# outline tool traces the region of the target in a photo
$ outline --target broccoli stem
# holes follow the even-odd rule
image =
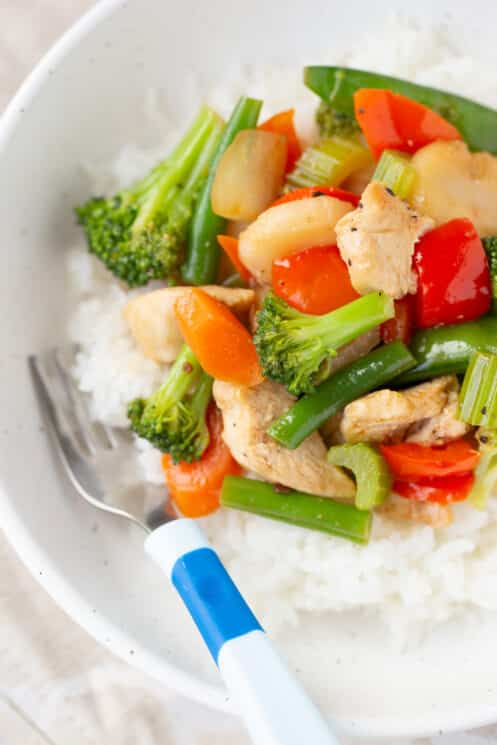
[[[202,372],[200,364],[191,349],[184,344],[177,358],[170,369],[166,379],[156,395],[155,402],[159,409],[165,410],[181,399],[188,391],[194,382],[198,379]]]
[[[212,160],[218,147],[224,125],[223,121],[219,118],[213,124],[213,125],[201,152],[189,174],[181,191],[173,201],[169,214],[169,225],[170,229],[178,229],[190,218],[193,204],[203,186],[204,182],[208,175]]]
[[[205,372],[202,372],[200,380],[193,395],[192,395],[191,400],[192,412],[196,415],[199,420],[203,419],[206,410],[212,396],[213,378]]]
[[[194,167],[198,159],[202,156],[204,148],[214,129],[219,127],[219,116],[213,111],[204,105],[185,135],[167,159],[155,169],[155,176],[139,185],[139,190],[144,196],[139,213],[133,225],[133,234],[138,234],[159,209],[164,210],[168,203],[172,203],[176,194],[175,189],[188,175]]]
[[[242,97],[235,108],[223,132],[205,184],[198,199],[190,226],[190,230],[186,260],[182,269],[183,278],[186,283],[194,285],[200,285],[214,283],[217,277],[220,254],[220,250],[217,240],[217,235],[223,232],[227,220],[213,213],[211,202],[211,192],[217,166],[222,155],[239,131],[254,127],[257,121],[262,104],[260,100]]]
[[[350,402],[385,384],[416,363],[406,346],[400,342],[394,342],[377,349],[337,372],[330,378],[319,386],[315,393],[304,396],[270,426],[267,433],[279,443],[290,449],[296,448],[313,432],[323,425],[325,421],[342,409]]]
[[[371,329],[394,317],[395,313],[393,300],[387,295],[380,291],[367,294],[335,310],[321,316],[309,316],[313,322],[308,326],[302,325],[299,320],[295,320],[295,336],[300,340],[304,341],[318,337],[322,340],[324,346],[330,350],[335,350],[347,344]]]
[[[369,540],[372,518],[371,512],[359,510],[351,504],[347,504],[301,492],[277,490],[273,485],[265,482],[234,476],[227,476],[224,480],[220,501],[222,506],[249,512],[276,520],[342,537],[361,544],[366,544]]]

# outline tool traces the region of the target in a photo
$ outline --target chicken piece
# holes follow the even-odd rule
[[[132,335],[145,356],[161,363],[170,363],[175,360],[181,348],[183,340],[175,315],[174,306],[179,297],[184,293],[187,288],[179,287],[169,287],[138,295],[129,301],[123,309],[123,314]],[[200,288],[213,297],[224,303],[239,315],[247,314],[254,302],[255,294],[253,290],[237,288],[229,288],[213,285]]]
[[[472,221],[481,237],[497,234],[497,158],[485,152],[471,153],[463,141],[437,141],[419,150],[413,157],[411,163],[417,174],[415,188],[411,198],[413,206],[434,219],[438,226],[454,218],[467,218]]]
[[[214,398],[222,413],[224,426],[223,438],[235,459],[246,469],[273,483],[279,483],[291,488],[327,497],[346,499],[354,497],[355,489],[353,482],[343,471],[327,463],[327,450],[319,434],[314,432],[297,449],[291,450],[276,443],[266,432],[271,422],[286,411],[295,400],[281,385],[268,380],[253,389],[215,380],[213,391]]]
[[[462,421],[457,418],[458,410],[458,398],[459,386],[456,378],[447,389],[447,400],[441,412],[437,415],[413,425],[409,430],[406,440],[412,442],[428,446],[442,445],[445,443],[462,437],[472,430],[471,426]]]
[[[440,528],[449,526],[453,519],[453,514],[450,505],[446,505],[429,502],[421,502],[392,495],[386,502],[377,509],[379,513],[388,518],[397,521],[408,521],[428,525],[435,528]]]
[[[335,224],[353,207],[348,203],[338,199],[323,195],[289,202],[267,209],[241,233],[239,241],[239,258],[260,284],[271,284],[272,261],[314,246],[332,245],[336,243]]]
[[[380,331],[379,327],[375,327],[359,336],[355,339],[337,350],[337,356],[332,358],[331,363],[331,373],[334,373],[369,353],[372,350],[380,344]]]
[[[384,389],[374,392],[352,402],[345,407],[340,425],[340,434],[345,442],[399,442],[405,439],[426,444],[440,444],[459,437],[467,431],[467,426],[455,419],[457,411],[457,397],[459,386],[456,376],[444,376],[402,391]]]
[[[415,293],[417,286],[417,277],[412,268],[412,259],[415,245],[421,236],[435,225],[432,219],[418,214],[405,202],[395,196],[378,182],[372,182],[365,190],[358,208],[345,216],[337,223],[336,230],[338,245],[342,258],[348,265],[352,284],[358,293],[365,294],[374,291],[383,291],[395,299],[399,299],[409,293]]]

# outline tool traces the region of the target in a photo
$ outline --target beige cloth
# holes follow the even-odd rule
[[[208,710],[165,690],[155,682],[110,655],[62,612],[36,583],[4,540],[0,539],[0,745],[170,745],[249,745],[237,720]],[[28,71],[54,39],[80,14],[92,4],[91,0],[0,0],[0,112]],[[490,728],[477,734],[436,738],[437,745],[484,745],[497,742],[497,728]],[[396,740],[395,745],[410,745],[406,740]],[[426,739],[416,745],[429,745]]]

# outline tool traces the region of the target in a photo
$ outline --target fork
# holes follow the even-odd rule
[[[179,517],[169,502],[151,510],[138,500],[126,503],[124,497],[113,497],[111,502],[97,469],[99,457],[110,451],[119,451],[123,432],[92,420],[87,409],[85,399],[75,384],[64,353],[58,348],[43,355],[29,357],[28,362],[33,384],[47,429],[56,452],[70,481],[80,495],[94,507],[139,525],[146,534],[144,546],[146,552],[163,570],[177,591],[204,640],[238,709],[255,745],[338,745],[338,741],[330,731],[323,717],[282,661],[215,552],[194,520]]]

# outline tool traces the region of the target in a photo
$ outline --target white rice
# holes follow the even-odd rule
[[[399,643],[410,640],[465,609],[497,609],[497,501],[490,502],[487,512],[478,512],[465,505],[456,506],[454,525],[438,531],[424,526],[396,525],[376,515],[371,545],[362,548],[341,540],[226,509],[203,520],[206,530],[251,603],[272,632],[301,622],[303,615],[358,609],[369,611],[384,620]],[[69,254],[68,271],[79,299],[69,330],[71,338],[82,346],[74,371],[81,389],[91,394],[93,415],[113,425],[126,425],[126,403],[134,397],[147,395],[157,386],[165,371],[142,355],[129,335],[120,311],[130,295],[80,245]],[[460,92],[497,107],[497,85],[494,77],[481,62],[481,74],[475,74],[475,61],[454,45],[445,29],[418,30],[407,22],[394,17],[377,33],[359,41],[352,51],[322,60],[378,70]],[[225,116],[239,95],[246,91],[265,100],[264,115],[295,105],[299,132],[306,141],[312,138],[314,130],[312,114],[317,100],[301,85],[301,66],[294,69],[254,68],[238,70],[206,98]],[[177,136],[177,122],[163,114],[152,95],[148,101],[149,121],[160,122],[162,131],[170,131],[167,139],[158,150],[143,152],[130,144],[107,169],[91,168],[97,190],[127,183],[149,167]],[[137,443],[144,481],[162,483],[159,454],[146,443]],[[205,95],[190,83],[192,109]]]

